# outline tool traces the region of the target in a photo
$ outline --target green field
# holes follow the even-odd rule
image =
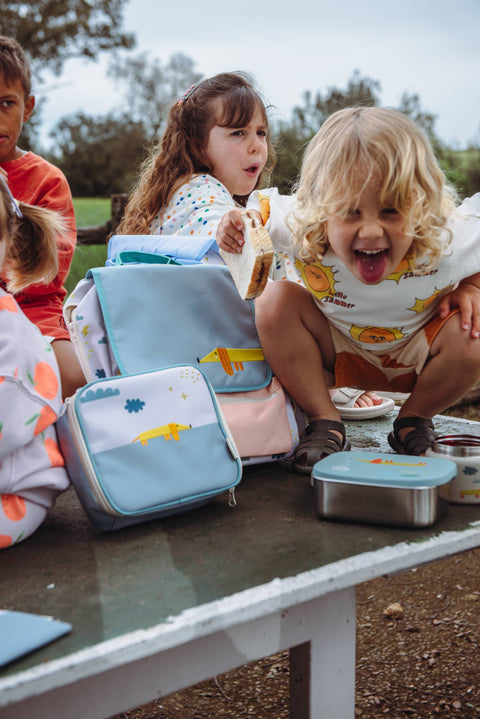
[[[84,277],[87,270],[91,268],[104,265],[107,257],[107,245],[94,245],[90,246],[82,245],[78,245],[75,251],[69,275],[65,284],[68,293],[71,293],[80,279]],[[111,216],[111,204],[110,199],[96,198],[73,198],[77,227],[84,227],[100,225],[104,224]]]
[[[111,203],[110,199],[102,198],[74,198],[73,202],[75,211],[77,227],[84,227],[104,224],[110,218],[111,212]]]

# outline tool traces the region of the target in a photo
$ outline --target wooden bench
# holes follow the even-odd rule
[[[4,719],[103,719],[260,658],[290,648],[290,713],[296,719],[354,719],[355,634],[355,585],[376,577],[397,572],[480,546],[480,505],[451,505],[446,515],[432,528],[417,530],[322,521],[316,516],[309,478],[291,473],[286,466],[270,464],[247,468],[237,491],[237,506],[231,509],[223,497],[193,512],[111,533],[99,533],[85,518],[72,489],[62,497],[44,525],[30,540],[0,553],[1,608],[51,615],[72,624],[73,632],[0,671],[0,716]],[[392,421],[387,419],[347,424],[353,448],[387,451],[386,437]],[[480,432],[480,424],[438,416],[435,424],[441,432]]]

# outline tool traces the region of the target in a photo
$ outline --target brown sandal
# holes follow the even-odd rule
[[[437,436],[432,420],[415,416],[399,417],[394,421],[393,430],[388,436],[388,441],[393,450],[400,454],[414,455],[417,456],[423,455],[428,448],[431,447]],[[412,427],[413,429],[407,433],[403,441],[399,439],[398,434],[399,430],[407,427]]]
[[[338,452],[350,450],[351,445],[349,440],[346,438],[345,429],[343,423],[331,420],[314,420],[307,426],[305,436],[300,443],[294,455],[293,466],[296,471],[303,474],[310,474],[315,463],[329,455]],[[335,433],[338,432],[342,435],[342,439]]]

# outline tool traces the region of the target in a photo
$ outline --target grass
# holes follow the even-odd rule
[[[68,295],[72,292],[79,281],[85,277],[87,270],[91,268],[104,266],[107,258],[107,245],[95,245],[91,246],[77,246],[74,255],[69,273],[65,285]]]
[[[84,227],[100,225],[104,224],[111,217],[111,203],[110,199],[102,198],[74,198],[73,202],[75,211],[77,227]]]
[[[70,294],[81,279],[85,277],[87,270],[94,267],[104,266],[107,256],[107,245],[78,245],[75,251],[69,275],[65,284],[68,294]],[[111,206],[110,199],[96,198],[74,198],[73,203],[74,204],[77,227],[84,227],[100,225],[104,224],[111,216]]]

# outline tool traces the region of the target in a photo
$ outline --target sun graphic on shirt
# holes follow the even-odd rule
[[[319,263],[307,264],[296,258],[295,265],[301,276],[306,286],[314,296],[320,299],[326,296],[331,296],[337,293],[334,288],[335,281],[334,275],[330,267],[325,267]]]
[[[415,298],[415,303],[412,307],[408,308],[410,310],[414,312],[420,313],[424,311],[430,307],[437,299],[441,293],[441,290],[436,290],[429,298],[423,299]]]
[[[402,276],[408,273],[413,271],[417,266],[415,261],[412,256],[407,254],[403,258],[400,263],[394,271],[389,275],[387,279],[396,281],[398,283]]]
[[[388,328],[371,326],[363,327],[352,325],[350,331],[352,338],[360,342],[368,344],[380,344],[394,341],[403,338],[404,334],[399,330],[395,328]]]

